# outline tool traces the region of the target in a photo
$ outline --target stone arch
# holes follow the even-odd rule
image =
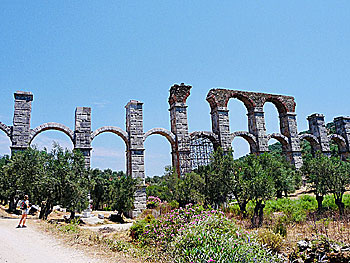
[[[91,143],[95,137],[102,133],[109,132],[113,133],[121,137],[124,142],[125,142],[126,146],[128,146],[128,136],[127,132],[122,129],[118,127],[112,126],[104,126],[100,128],[99,128],[92,132],[91,137]]]
[[[230,138],[229,141],[231,145],[235,137],[241,137],[245,139],[249,144],[250,145],[250,149],[251,153],[253,153],[257,152],[257,144],[256,137],[248,132],[244,131],[238,131],[230,134]]]
[[[311,145],[313,154],[317,151],[321,149],[319,141],[317,137],[311,134],[306,134],[308,133],[300,135],[299,136],[300,141],[303,140],[307,140],[310,144]]]
[[[64,125],[59,123],[51,122],[49,123],[45,123],[35,128],[30,131],[29,145],[36,136],[42,132],[49,130],[56,130],[60,131],[64,133],[69,137],[73,144],[74,144],[74,133],[71,129]]]
[[[219,141],[218,137],[215,133],[206,131],[196,131],[189,134],[190,138],[191,139],[202,138],[206,138],[210,140],[214,147],[215,150],[219,145]]]
[[[339,151],[340,154],[348,152],[346,141],[341,135],[337,134],[333,134],[328,136],[329,140],[332,140],[338,145]]]
[[[211,89],[207,95],[206,99],[209,103],[212,110],[218,107],[227,107],[228,103],[231,98],[235,98],[243,102],[249,112],[251,110],[255,107],[255,102],[250,97],[248,93],[240,91],[223,89]]]
[[[5,124],[1,122],[0,123],[0,130],[4,131],[6,135],[10,138],[11,136],[11,127],[6,125],[7,124]]]
[[[280,114],[284,114],[288,112],[287,106],[285,104],[281,99],[275,97],[269,96],[267,96],[263,102],[263,105],[261,106],[265,105],[266,102],[270,102],[275,105],[275,106]]]
[[[233,98],[237,99],[242,102],[245,106],[247,110],[247,112],[251,112],[254,108],[256,106],[253,100],[248,96],[244,94],[241,93],[243,92],[235,91],[231,91],[231,93],[229,97],[229,99]]]
[[[149,135],[158,134],[164,136],[169,142],[172,148],[175,146],[175,135],[170,131],[166,129],[162,128],[153,128],[151,129],[145,133],[143,137],[143,141],[145,141]]]
[[[279,133],[273,133],[268,135],[267,134],[267,138],[266,142],[267,140],[267,144],[270,139],[275,139],[282,144],[282,149],[285,151],[289,149],[290,148],[288,136],[287,138],[286,136]]]

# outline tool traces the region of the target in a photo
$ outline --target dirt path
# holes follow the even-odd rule
[[[108,261],[85,254],[82,250],[74,249],[70,247],[66,247],[61,240],[56,239],[52,236],[43,233],[35,227],[35,224],[31,220],[27,221],[29,227],[25,228],[21,228],[17,229],[18,219],[6,219],[0,218],[0,263],[10,263],[25,262],[29,263],[33,262],[38,263],[90,263],[94,262],[101,263],[109,262]]]

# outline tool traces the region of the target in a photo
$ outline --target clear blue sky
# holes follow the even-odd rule
[[[13,93],[17,90],[31,91],[34,95],[32,115],[32,128],[46,122],[60,122],[74,129],[74,111],[76,106],[92,106],[92,126],[93,130],[105,125],[112,125],[125,128],[125,105],[131,98],[144,102],[144,131],[156,127],[169,128],[168,93],[171,84],[184,82],[193,86],[188,102],[189,131],[211,130],[209,106],[205,99],[207,92],[214,87],[291,95],[296,97],[299,130],[307,129],[306,117],[314,112],[324,113],[328,122],[341,115],[350,115],[349,95],[350,75],[350,1],[344,1],[129,1],[12,1],[3,0],[0,4],[0,121],[11,126],[13,115]],[[125,146],[120,138],[111,134],[102,134],[93,141],[92,166],[120,170],[125,170]],[[165,165],[170,164],[170,147],[165,139],[159,136],[151,136],[145,141],[146,171],[147,176],[163,173]],[[246,110],[241,102],[232,99],[229,104],[231,131],[247,130]],[[34,141],[39,147],[49,146],[54,139],[66,147],[72,147],[67,136],[55,131],[48,131],[39,135]],[[277,110],[269,102],[265,107],[268,133],[278,132]],[[248,144],[241,139],[234,139],[235,157],[248,153]],[[0,154],[9,153],[9,140],[0,131]]]

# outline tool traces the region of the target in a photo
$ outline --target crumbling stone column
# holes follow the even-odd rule
[[[303,163],[301,153],[300,145],[300,141],[298,135],[296,117],[296,113],[294,112],[288,112],[284,113],[280,113],[279,117],[280,119],[280,124],[281,134],[282,134],[288,137],[289,141],[289,148],[286,154],[287,159],[298,169],[302,166]]]
[[[312,134],[318,138],[319,144],[312,147],[312,151],[320,151],[324,154],[328,156],[330,156],[330,146],[326,127],[324,117],[324,115],[316,113],[311,115],[307,118],[309,125],[309,129]]]
[[[74,143],[74,147],[75,149],[79,149],[81,151],[85,158],[85,164],[86,168],[90,168],[90,163],[91,155],[90,157],[91,149],[91,108],[89,107],[77,107],[75,113],[75,120]]]
[[[14,95],[15,101],[14,109],[13,126],[11,139],[12,143],[11,150],[12,153],[19,150],[23,150],[29,147],[30,135],[30,131],[31,109],[31,103],[33,100],[33,94],[30,92],[17,91]]]
[[[227,107],[228,102],[230,98],[230,91],[222,89],[211,89],[207,95],[206,99],[210,105],[211,110],[210,115],[211,113],[212,125],[212,132],[218,135],[219,144],[224,151],[228,151],[231,146],[230,130],[229,117],[229,111]]]
[[[126,106],[126,130],[128,134],[129,138],[127,153],[127,175],[132,176],[132,178],[138,178],[139,182],[135,194],[134,208],[132,212],[132,217],[138,216],[146,207],[145,173],[144,164],[144,156],[143,133],[143,111],[142,107],[143,103],[135,100],[131,100]]]
[[[260,107],[254,107],[248,110],[247,117],[248,115],[248,128],[249,132],[256,136],[257,144],[257,153],[262,153],[268,151],[268,143],[266,135],[266,131],[264,115],[263,107],[262,106]],[[250,149],[253,150],[255,149]]]
[[[171,87],[170,92],[169,100],[168,100],[170,108],[171,131],[175,134],[175,146],[172,154],[173,160],[173,164],[179,176],[181,176],[192,171],[190,155],[190,140],[188,131],[187,110],[186,100],[190,94],[190,90],[192,87],[182,83],[179,85],[176,84]]]
[[[219,141],[220,146],[222,147],[223,151],[227,151],[231,148],[230,132],[229,115],[229,111],[226,106],[220,106],[216,105],[216,107],[211,108],[211,113],[210,111],[212,122],[212,132],[218,135]]]
[[[339,151],[341,155],[343,160],[347,159],[350,155],[350,117],[348,116],[342,116],[334,119],[335,126],[336,130],[336,133],[344,138],[346,143],[345,147],[340,147]]]

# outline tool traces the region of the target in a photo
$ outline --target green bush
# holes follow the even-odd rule
[[[144,233],[145,229],[145,226],[150,222],[148,222],[144,219],[140,220],[138,220],[135,222],[133,224],[130,228],[130,234],[133,240],[139,240],[143,233]]]
[[[324,199],[322,203],[323,208],[329,210],[337,210],[338,208],[336,204],[335,203],[334,196],[332,195],[326,195],[324,198]]]
[[[171,209],[178,209],[179,207],[179,203],[175,200],[171,200],[173,201],[169,202],[169,207],[170,205]]]
[[[170,252],[175,262],[193,262],[204,263],[211,262],[220,263],[233,262],[279,262],[278,258],[272,253],[262,248],[262,247],[249,233],[240,231],[232,222],[225,218],[213,217],[209,217],[204,220],[199,221],[188,227],[178,235],[170,245]]]
[[[288,236],[287,235],[287,227],[289,219],[288,218],[286,215],[283,215],[278,218],[276,222],[273,226],[272,231],[276,234],[278,234],[284,237]]]
[[[350,194],[347,194],[343,196],[343,202],[345,206],[345,209],[350,209]]]
[[[241,214],[240,208],[238,204],[236,203],[231,203],[225,210],[225,212],[230,213],[234,216],[237,216]]]
[[[275,252],[279,252],[283,245],[283,237],[279,234],[266,229],[262,230],[261,229],[258,233],[258,239],[261,243],[265,245],[273,251]]]
[[[315,198],[307,195],[305,195],[300,198],[295,200],[292,200],[288,198],[283,198],[275,200],[271,200],[267,201],[264,210],[266,214],[271,216],[272,213],[277,212],[283,212],[287,217],[289,222],[300,222],[306,219],[308,213],[317,210],[317,203]]]

